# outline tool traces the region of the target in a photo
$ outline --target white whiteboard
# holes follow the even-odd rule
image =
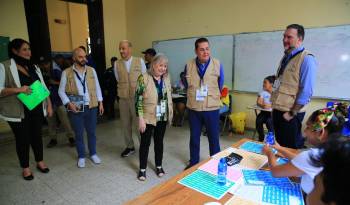
[[[313,53],[318,63],[317,77],[314,92],[315,97],[350,99],[350,25],[319,28],[306,29],[305,34],[304,47]],[[277,69],[279,62],[283,55],[283,50],[282,39],[283,31],[276,31],[274,32],[269,32],[240,34],[235,36],[235,49],[234,72],[234,89],[240,91],[257,92],[261,90],[263,78],[269,75],[276,74]]]
[[[197,37],[196,38],[180,39],[173,40],[157,41],[153,42],[153,48],[158,52],[165,54],[169,58],[169,62],[168,66],[172,84],[174,84],[179,78],[180,73],[184,70],[185,65],[190,59],[195,57],[194,46],[195,41]],[[233,51],[233,35],[225,35],[221,36],[211,36],[207,37],[209,41],[211,50],[211,56],[220,60],[223,65],[224,69],[224,73],[225,83],[228,87],[232,88],[232,83]]]

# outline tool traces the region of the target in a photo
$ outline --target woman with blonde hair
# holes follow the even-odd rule
[[[163,141],[167,123],[171,125],[173,113],[172,106],[171,87],[170,78],[167,70],[168,60],[166,56],[162,54],[158,54],[154,58],[151,63],[149,71],[139,76],[137,83],[135,98],[136,113],[139,119],[139,129],[141,136],[140,148],[139,152],[140,168],[138,175],[138,179],[142,181],[146,180],[146,171],[149,148],[151,141],[152,133],[154,140],[154,147],[155,157],[156,173],[158,177],[162,177],[165,173],[162,167],[163,151]]]

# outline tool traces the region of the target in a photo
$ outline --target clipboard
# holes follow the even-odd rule
[[[37,80],[32,84],[30,86],[32,93],[30,94],[21,93],[17,95],[18,99],[30,110],[32,110],[43,101],[50,95],[50,93],[47,89],[47,88],[43,86],[41,82],[38,80]]]
[[[71,103],[72,102],[77,108],[77,112],[84,112],[84,105],[85,101],[84,100],[84,96],[80,95],[68,95],[68,97]],[[67,110],[68,111],[72,112],[72,109],[71,111],[68,107]]]

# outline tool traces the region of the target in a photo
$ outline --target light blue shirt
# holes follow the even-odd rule
[[[61,99],[63,104],[65,105],[70,102],[70,101],[65,91],[66,87],[67,79],[66,74],[66,70],[62,72],[62,75],[59,87],[58,93]],[[76,74],[74,74],[74,78],[77,86],[78,92],[79,95],[83,95],[84,97],[85,105],[89,105],[90,100],[89,96],[89,92],[87,84],[87,79],[85,82],[85,93],[82,85]],[[99,82],[97,76],[97,75],[94,69],[92,69],[95,80],[96,92],[97,100],[101,103],[103,99]],[[75,65],[73,65],[73,70],[75,70],[78,74],[81,79],[85,79],[84,78],[86,74],[86,67],[84,73],[81,73],[76,70]]]
[[[267,104],[272,104],[271,99],[270,101],[271,96],[272,95],[268,92],[264,90],[262,91],[257,95],[262,98],[263,98],[264,103]]]

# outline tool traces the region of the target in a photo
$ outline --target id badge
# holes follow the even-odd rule
[[[281,83],[279,78],[277,79],[276,79],[273,85],[273,91],[275,91],[279,88]]]
[[[165,100],[161,100],[160,108],[160,112],[161,114],[165,114],[166,112],[166,101]]]
[[[161,117],[161,106],[159,105],[157,105],[156,110],[156,117]]]
[[[196,101],[204,101],[205,97],[201,95],[203,94],[202,93],[198,88],[196,91]]]
[[[208,86],[206,85],[202,85],[200,89],[201,93],[202,96],[205,97],[208,95]]]

